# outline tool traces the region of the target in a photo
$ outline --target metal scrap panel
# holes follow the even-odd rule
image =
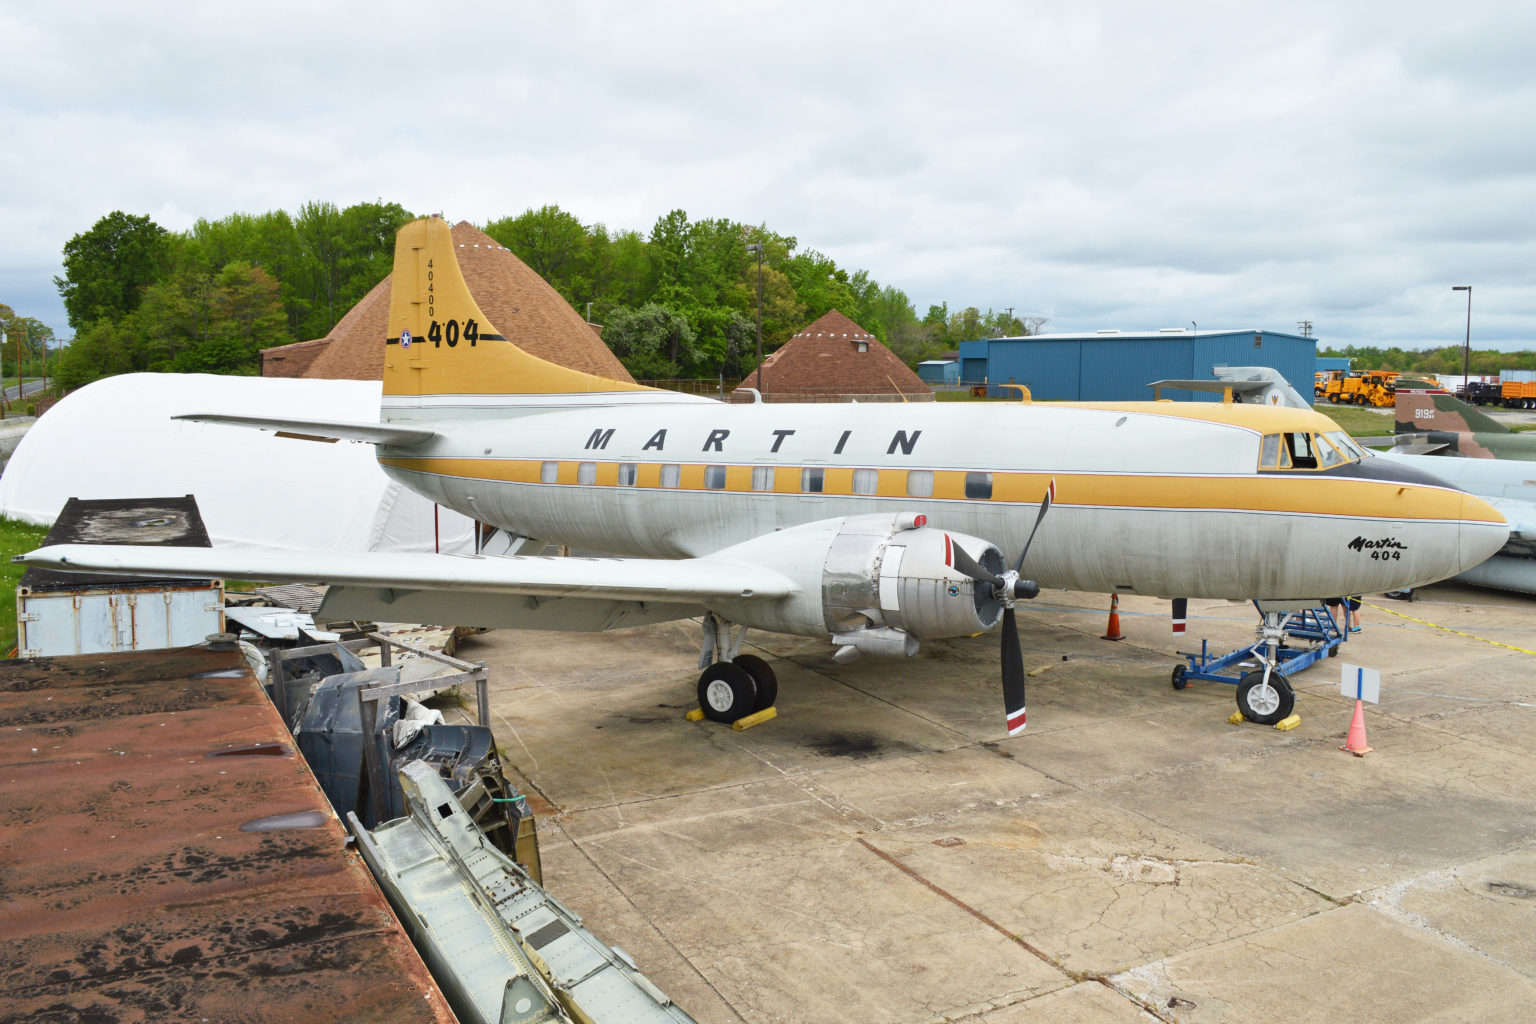
[[[360,861],[343,847],[345,833],[237,651],[185,650],[0,663],[0,787],[0,928],[0,1021],[204,1019],[254,1021],[452,1021],[451,1012]]]

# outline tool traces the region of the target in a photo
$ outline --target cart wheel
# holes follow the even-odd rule
[[[1337,646],[1331,646],[1328,652],[1328,657],[1332,658],[1338,655],[1339,651]]]
[[[1172,670],[1171,681],[1172,687],[1176,690],[1183,690],[1188,686],[1187,669],[1185,665],[1178,665]]]
[[[1268,683],[1264,682],[1264,674],[1261,668],[1244,675],[1236,693],[1237,706],[1245,718],[1258,724],[1272,725],[1288,717],[1294,708],[1295,694],[1287,679],[1278,671],[1271,670]]]

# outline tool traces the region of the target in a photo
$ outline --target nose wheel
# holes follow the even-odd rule
[[[1294,708],[1295,693],[1289,682],[1278,670],[1255,670],[1244,675],[1237,689],[1236,700],[1241,713],[1247,720],[1264,725],[1273,725],[1290,716]]]

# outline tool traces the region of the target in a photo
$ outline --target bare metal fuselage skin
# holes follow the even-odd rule
[[[1500,546],[1508,528],[1489,506],[1428,477],[1369,459],[1324,471],[1260,472],[1261,436],[1298,427],[1298,416],[1332,424],[1317,414],[1243,406],[1197,411],[1156,402],[1107,407],[1023,404],[730,405],[641,394],[616,405],[564,398],[385,399],[388,422],[429,424],[438,434],[423,445],[379,450],[386,473],[446,506],[513,532],[586,549],[643,557],[696,557],[800,524],[868,512],[925,513],[931,526],[992,540],[1010,561],[1022,548],[1048,484],[1055,479],[1058,496],[1023,569],[1044,586],[1165,596],[1290,600],[1416,585],[1458,573]]]

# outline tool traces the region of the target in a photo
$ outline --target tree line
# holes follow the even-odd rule
[[[1463,370],[1463,348],[1460,344],[1417,350],[1406,350],[1399,347],[1351,346],[1318,350],[1319,357],[1351,357],[1354,370],[1394,370],[1412,374],[1461,376]],[[1467,360],[1468,374],[1472,376],[1497,376],[1504,370],[1536,370],[1536,352],[1527,350],[1512,352],[1472,349]]]
[[[911,366],[956,347],[962,339],[1037,332],[1044,320],[970,307],[951,313],[947,303],[934,305],[920,318],[906,292],[875,282],[865,270],[849,272],[794,237],[725,219],[692,220],[680,209],[658,218],[648,234],[586,223],[555,205],[489,221],[482,230],[516,254],[590,321],[603,325],[603,339],[637,379],[746,377],[756,365],[756,319],[760,287],[764,355],[822,314],[837,308],[875,335]],[[340,208],[328,202],[307,202],[295,213],[233,214],[217,221],[199,220],[188,232],[169,232],[146,216],[113,211],[64,246],[64,275],[56,279],[75,338],[61,353],[56,371],[62,385],[75,388],[100,377],[137,370],[258,374],[261,349],[325,336],[343,315],[391,270],[395,232],[416,215],[383,200]]]

